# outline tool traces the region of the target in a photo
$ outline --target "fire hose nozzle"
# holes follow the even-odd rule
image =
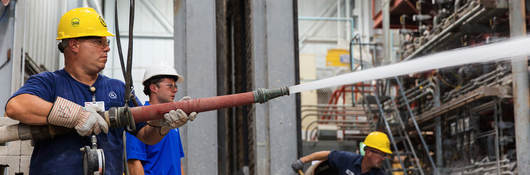
[[[255,91],[254,92],[254,101],[256,102],[263,103],[275,98],[286,95],[290,95],[288,87],[280,87],[282,88],[270,89],[264,89],[260,88]]]

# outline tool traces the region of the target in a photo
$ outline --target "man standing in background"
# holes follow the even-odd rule
[[[181,166],[181,160],[184,156],[184,154],[180,137],[179,129],[172,129],[172,127],[165,126],[157,122],[147,122],[151,126],[160,128],[160,135],[166,135],[160,142],[155,145],[146,145],[130,134],[127,134],[127,155],[129,171],[131,175],[153,174],[160,175],[176,175],[185,174]],[[183,78],[175,69],[170,67],[161,66],[159,67],[152,67],[147,69],[144,75],[143,83],[144,87],[144,92],[149,98],[145,105],[173,102],[175,95],[178,91],[177,82],[182,82]],[[188,120],[192,120],[196,117],[196,113],[191,113]],[[175,113],[181,113],[185,114],[183,110],[177,109]],[[189,97],[185,97],[180,100],[189,100]],[[185,123],[187,121],[181,121]]]

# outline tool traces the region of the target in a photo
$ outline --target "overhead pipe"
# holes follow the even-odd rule
[[[437,34],[419,48],[402,60],[404,61],[409,60],[415,57],[429,47],[433,45],[434,45],[434,43],[439,41],[441,37],[445,36],[447,34],[455,28],[462,24],[463,23],[469,18],[475,15],[480,15],[485,12],[485,8],[484,10],[480,5],[478,5],[472,9],[453,23],[444,29],[444,30]]]
[[[251,92],[204,98],[199,98],[190,100],[151,105],[147,106],[141,106],[129,108],[121,107],[114,107],[102,113],[109,126],[115,128],[122,128],[127,126],[132,123],[136,123],[162,119],[164,114],[172,110],[180,109],[187,113],[211,111],[217,109],[233,107],[257,103],[264,103],[272,99],[290,94],[287,87],[284,87],[276,89],[261,89]],[[11,141],[22,140],[37,140],[50,138],[72,131],[68,128],[58,127],[49,125],[45,126],[40,126],[21,124],[17,124],[1,127],[0,128],[0,144]]]

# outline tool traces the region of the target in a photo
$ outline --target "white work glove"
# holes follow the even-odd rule
[[[58,96],[49,114],[47,119],[49,124],[71,128],[75,128],[79,135],[83,136],[87,136],[93,134],[99,134],[102,130],[104,133],[108,133],[108,124],[98,112],[96,107],[92,106],[88,107],[83,107],[75,103]]]
[[[179,128],[180,127],[187,123],[188,120],[193,121],[196,117],[197,113],[193,112],[188,115],[182,110],[180,109],[176,109],[178,110],[172,110],[167,113],[164,114],[164,118],[159,120],[149,121],[148,122],[149,125],[155,127],[160,127],[160,134],[163,135],[167,134],[171,129]],[[189,100],[192,98],[185,96],[187,97],[183,97],[180,101],[185,100]]]
[[[197,115],[197,113],[195,112],[191,112],[188,116],[188,117],[190,121],[194,121]],[[188,96],[186,96],[182,97],[179,101],[184,101],[191,100],[192,98]]]

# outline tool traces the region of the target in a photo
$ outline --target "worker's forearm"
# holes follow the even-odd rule
[[[160,128],[158,128],[147,125],[140,130],[138,132],[136,136],[136,137],[144,143],[150,145],[154,145],[160,141],[164,136],[160,135]]]
[[[321,152],[316,152],[309,155],[305,156],[299,159],[304,163],[307,163],[312,161],[317,160],[323,161],[328,159],[328,155],[330,154],[330,151],[319,151]]]
[[[129,170],[129,174],[132,175],[144,175],[144,170],[140,160],[132,159],[130,160],[127,161],[127,162]]]
[[[19,121],[26,124],[33,125],[43,125],[47,124],[47,116],[53,105],[53,104],[38,97],[34,95],[26,94],[21,94],[9,100],[6,106],[6,112],[7,116],[11,118]]]

